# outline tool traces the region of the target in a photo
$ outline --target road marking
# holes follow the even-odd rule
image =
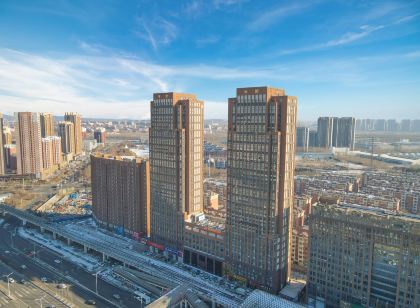
[[[32,293],[26,289],[22,289],[22,291],[29,295],[30,294]]]
[[[1,299],[3,302],[7,304],[8,302],[8,300],[2,297],[1,298]]]
[[[15,294],[19,297],[21,298],[24,296],[22,295],[16,291],[15,290]]]

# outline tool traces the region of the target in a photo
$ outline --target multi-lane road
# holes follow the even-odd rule
[[[40,300],[34,301],[44,296],[43,308],[49,303],[57,307],[93,307],[85,302],[89,300],[94,300],[97,307],[138,307],[139,303],[131,293],[109,284],[98,278],[98,297],[95,293],[95,277],[77,265],[67,261],[58,254],[33,242],[28,241],[18,236],[11,237],[10,233],[17,227],[18,220],[10,219],[7,226],[0,226],[0,266],[0,275],[9,274],[11,270],[16,281],[10,285],[11,294],[14,295],[15,300],[10,300],[7,295],[7,281],[5,277],[0,285],[0,304],[5,307],[12,307],[20,301],[28,305],[19,305],[15,307],[40,307]],[[64,289],[58,289],[58,283],[65,283],[68,287]],[[29,283],[20,284],[21,277]],[[46,277],[48,282],[42,282],[41,277]],[[119,294],[120,300],[114,298],[114,294]],[[35,258],[32,251],[35,247],[36,256]]]

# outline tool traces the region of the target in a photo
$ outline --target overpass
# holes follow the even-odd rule
[[[44,218],[34,215],[27,211],[21,211],[5,204],[0,204],[0,212],[3,216],[10,215],[17,218],[22,221],[23,225],[27,223],[40,227],[41,232],[50,231],[55,239],[59,236],[67,240],[68,246],[73,242],[83,246],[85,252],[92,250],[102,254],[103,261],[106,261],[109,257],[121,262],[126,266],[130,266],[134,268],[145,272],[156,277],[163,277],[181,285],[187,284],[192,285],[195,291],[213,300],[215,304],[220,304],[226,307],[237,307],[242,303],[243,299],[235,293],[202,279],[198,276],[194,276],[190,273],[177,268],[164,262],[152,259],[130,249],[124,241],[97,231],[92,231],[86,228],[80,230],[82,227],[49,222]]]

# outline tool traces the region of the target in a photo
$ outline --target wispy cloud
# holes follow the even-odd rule
[[[244,66],[220,66],[192,63],[188,65],[170,65],[158,64],[135,57],[128,57],[117,54],[96,55],[66,55],[44,56],[7,49],[0,49],[0,96],[1,108],[4,113],[25,110],[34,111],[49,110],[59,114],[69,110],[81,112],[84,116],[145,118],[149,117],[149,101],[153,92],[157,92],[178,90],[195,92],[200,90],[190,88],[192,84],[211,85],[215,83],[227,84],[231,90],[240,85],[253,85],[257,80],[259,84],[282,84],[293,82],[308,84],[331,83],[349,86],[366,85],[369,80],[376,79],[371,77],[375,67],[383,68],[391,60],[406,63],[410,61],[418,61],[419,51],[414,51],[401,55],[392,55],[385,57],[350,59],[332,59],[317,61],[310,60],[292,63],[261,66],[248,65]],[[199,97],[210,102],[206,107],[206,117],[216,117],[226,115],[218,101],[225,101],[211,95],[207,97]],[[228,97],[229,92],[223,97]]]
[[[200,38],[196,40],[196,46],[199,47],[203,47],[205,46],[214,44],[219,42],[220,41],[220,37],[215,35],[208,35],[210,36]]]
[[[303,12],[306,9],[312,6],[314,4],[309,1],[304,1],[286,5],[281,5],[275,8],[267,8],[267,11],[262,13],[258,13],[258,16],[247,25],[247,30],[255,32],[262,31],[268,28],[274,24],[284,19]]]
[[[324,44],[321,44],[320,47],[325,47],[338,46],[348,44],[361,39],[376,31],[383,29],[386,26],[380,25],[376,26],[364,25],[360,27],[359,31],[355,32],[349,32],[344,34],[344,35],[337,39],[331,40]]]
[[[338,46],[346,45],[360,40],[370,35],[375,32],[391,27],[397,26],[405,22],[408,22],[414,19],[418,16],[420,16],[420,12],[416,14],[410,15],[402,17],[390,23],[383,25],[363,25],[356,31],[348,32],[339,37],[320,44],[316,44],[299,48],[291,49],[284,50],[276,54],[284,55],[300,53],[320,50]]]
[[[139,29],[134,31],[137,36],[142,39],[150,43],[150,44],[155,51],[157,51],[161,45],[167,45],[176,39],[178,32],[177,26],[173,23],[162,17],[158,16],[153,18],[150,20],[143,17],[138,19]]]

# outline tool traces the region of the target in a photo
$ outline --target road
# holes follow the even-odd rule
[[[164,277],[176,283],[184,285],[190,285],[196,292],[214,300],[215,302],[228,307],[237,307],[242,303],[246,295],[237,295],[233,289],[225,288],[226,280],[223,285],[199,276],[195,276],[191,273],[180,269],[172,265],[151,258],[132,250],[127,247],[127,243],[128,239],[124,239],[117,237],[108,235],[95,228],[81,224],[77,224],[70,222],[64,223],[49,223],[42,219],[27,212],[23,212],[3,204],[1,209],[11,215],[35,225],[39,226],[43,229],[70,240],[75,243],[88,247],[92,250],[103,253],[107,256],[157,277]],[[214,276],[209,273],[208,276]]]
[[[10,233],[17,226],[18,221],[13,219],[7,222],[11,224],[7,229],[0,225],[0,259],[13,269],[13,271],[24,275],[28,281],[32,281],[41,286],[48,292],[59,295],[69,303],[73,303],[75,307],[93,307],[85,304],[86,299],[95,299],[97,307],[138,307],[139,302],[134,299],[132,294],[126,291],[120,289],[98,278],[98,294],[115,303],[115,306],[109,303],[96,296],[93,292],[95,289],[95,277],[91,274],[86,272],[81,268],[74,264],[62,259],[60,255],[46,248],[24,239],[18,236],[13,237],[13,248]],[[92,291],[88,291],[70,282],[64,276],[67,275],[76,278],[78,282]],[[57,289],[57,283],[65,282],[70,288],[63,290]],[[31,253],[35,247],[36,259],[26,256],[24,252]],[[118,294],[122,298],[117,303],[112,294]],[[43,284],[40,280],[41,277],[47,277],[48,282]],[[21,269],[22,264],[26,265],[27,269]],[[11,290],[18,286],[18,284],[14,284]],[[40,265],[38,260],[42,261],[44,265]],[[60,260],[60,263],[56,263],[55,260]],[[55,306],[59,307],[56,303]]]

